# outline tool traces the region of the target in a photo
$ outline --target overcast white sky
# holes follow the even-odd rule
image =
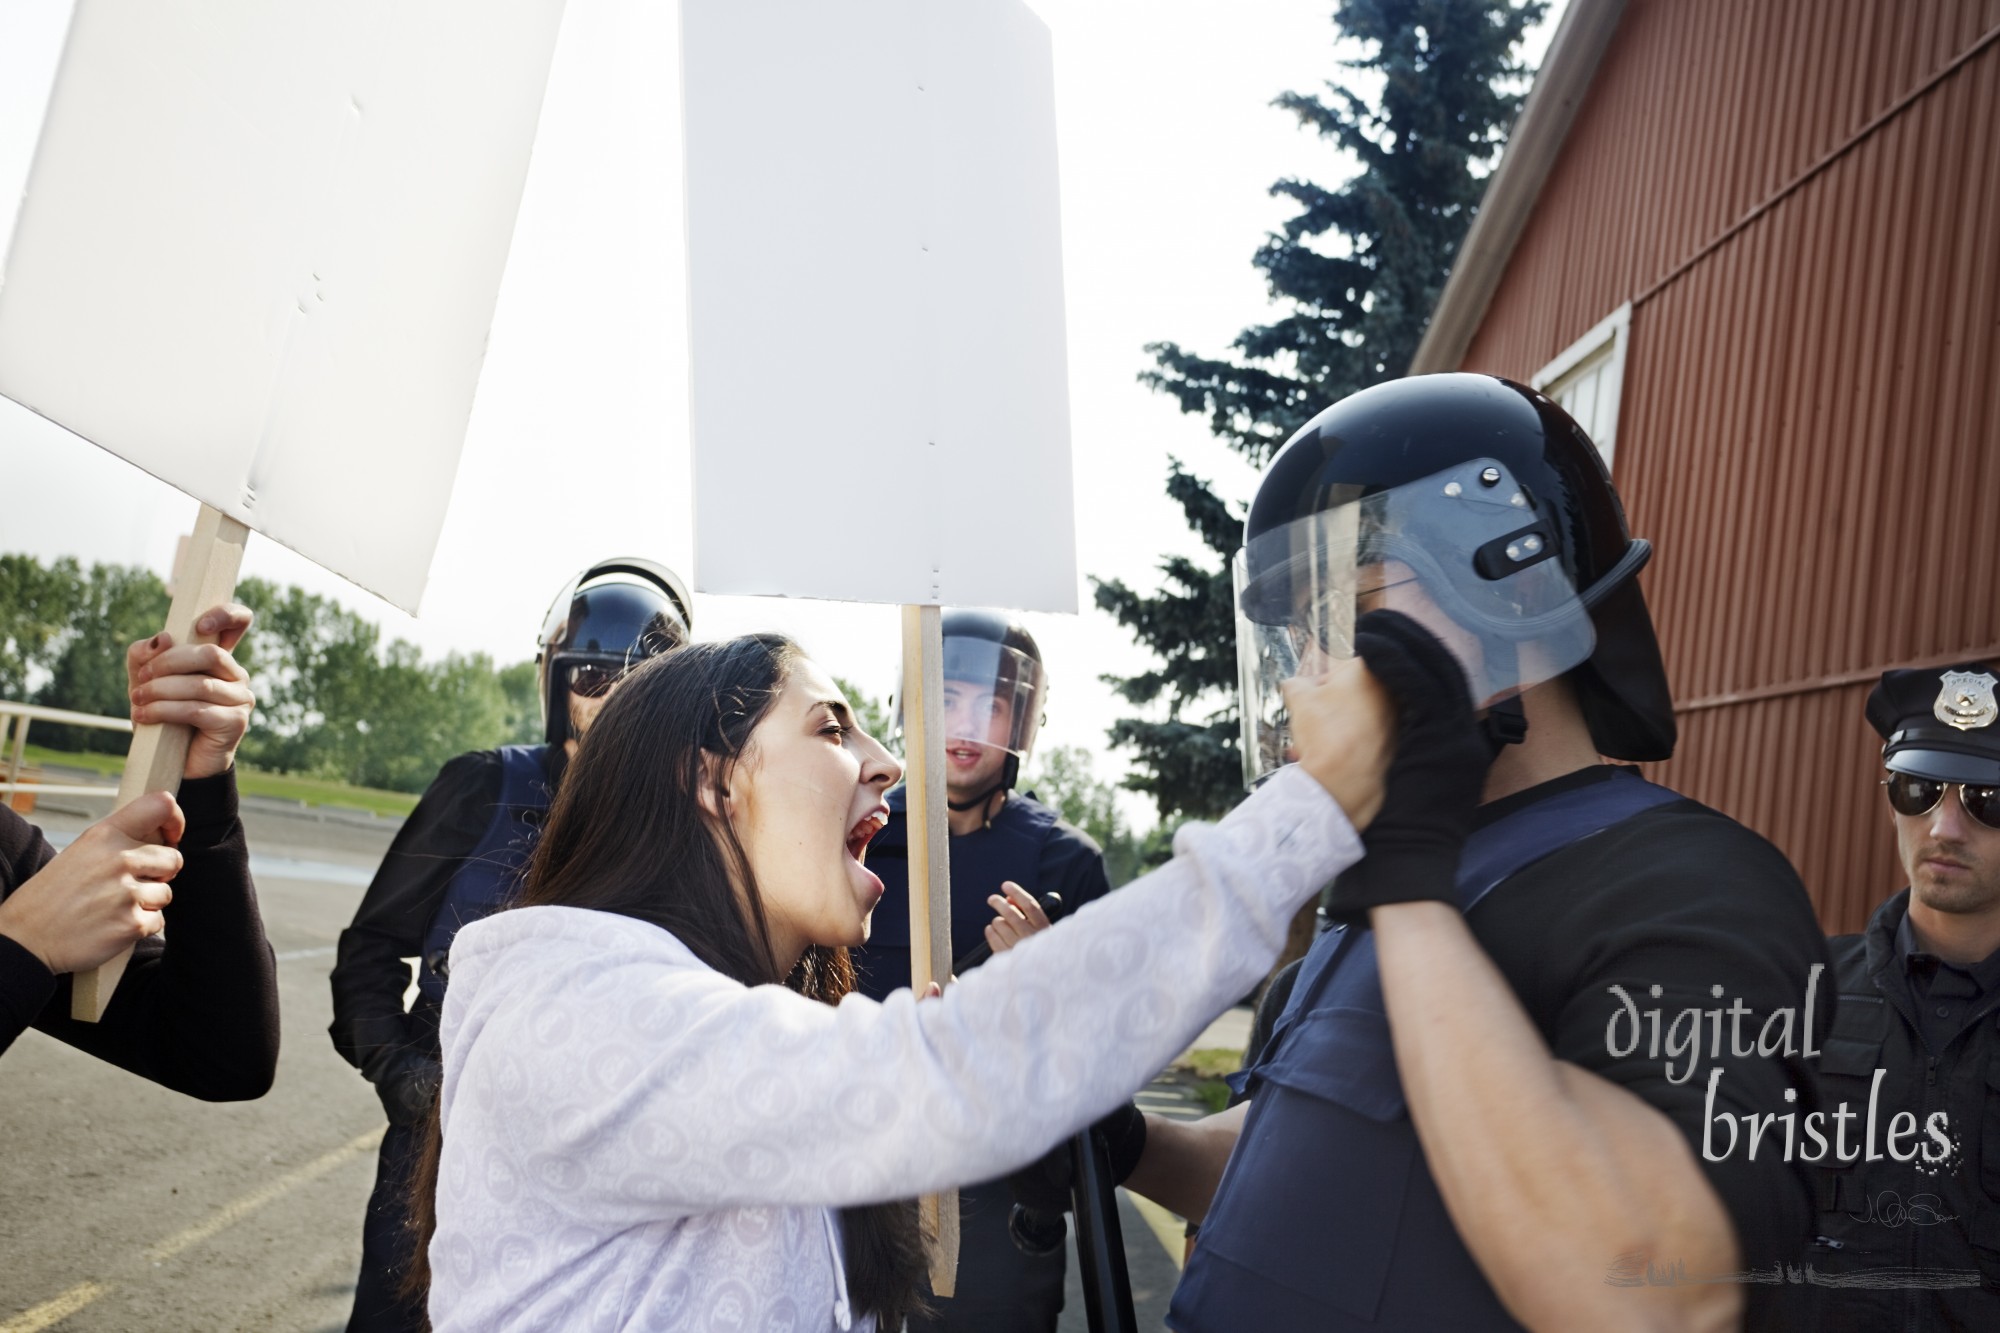
[[[569,0],[482,379],[420,618],[412,618],[266,539],[253,536],[243,572],[333,595],[431,653],[484,650],[503,663],[529,657],[546,603],[577,569],[604,554],[645,554],[692,574],[675,9],[662,0]],[[1282,175],[1334,183],[1350,168],[1269,101],[1285,89],[1311,90],[1336,72],[1331,0],[1027,0],[1054,32],[1079,572],[1152,587],[1162,554],[1199,549],[1162,489],[1168,455],[1177,455],[1231,498],[1247,499],[1255,477],[1201,427],[1135,381],[1146,341],[1169,339],[1218,352],[1243,327],[1274,313],[1248,257],[1288,210],[1265,192]],[[93,446],[0,398],[0,550],[169,568],[177,535],[192,528],[195,502]],[[1080,616],[1026,616],[1046,655],[1053,688],[1041,746],[1082,745],[1108,778],[1124,771],[1103,730],[1127,710],[1096,677],[1144,669],[1149,658],[1091,604],[1087,581],[1079,590]],[[697,634],[704,639],[771,627],[793,633],[829,668],[879,696],[894,689],[900,639],[894,607],[697,596]],[[3,0],[0,20],[0,242],[10,233],[71,6],[69,0]],[[989,544],[996,559],[1036,534],[1012,531],[1002,511],[965,525],[965,541]],[[835,482],[865,500],[870,482],[863,466]],[[1537,55],[1562,6],[1534,37]]]

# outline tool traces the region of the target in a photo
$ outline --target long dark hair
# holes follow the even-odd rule
[[[695,644],[649,660],[626,674],[566,770],[515,906],[561,905],[622,914],[667,929],[709,967],[746,985],[779,983],[831,1005],[852,988],[853,970],[845,949],[812,945],[785,976],[775,958],[761,892],[721,800],[734,766],[803,655],[796,644],[780,635],[754,635],[720,643]],[[926,1255],[914,1200],[842,1209],[847,1282],[854,1306],[891,1331],[917,1308]],[[442,1138],[435,1106],[428,1136],[413,1170],[411,1213],[414,1246],[405,1289],[421,1300],[429,1289],[428,1244],[435,1230],[436,1173]],[[700,799],[707,789],[714,812]]]

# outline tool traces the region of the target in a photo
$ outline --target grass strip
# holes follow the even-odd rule
[[[417,803],[418,795],[357,786],[337,781],[291,774],[268,773],[239,764],[237,781],[240,794],[295,801],[311,806],[324,806],[362,810],[381,816],[406,817]],[[115,781],[123,771],[124,756],[90,752],[60,752],[29,744],[25,749],[26,763],[39,767],[54,766],[91,772]]]

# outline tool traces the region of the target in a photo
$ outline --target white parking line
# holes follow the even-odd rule
[[[383,1132],[378,1127],[285,1174],[265,1186],[230,1202],[201,1222],[179,1231],[146,1250],[143,1257],[150,1264],[158,1264],[213,1236],[298,1187],[325,1175],[356,1155],[376,1148]],[[1,1323],[0,1333],[40,1333],[77,1313],[112,1289],[112,1284],[89,1279]]]
[[[159,1263],[208,1238],[299,1186],[326,1174],[356,1154],[376,1147],[384,1131],[378,1127],[280,1177],[268,1185],[228,1204],[204,1221],[175,1234],[146,1251],[145,1257],[151,1262]]]
[[[86,1281],[0,1324],[0,1333],[40,1333],[76,1313],[103,1294],[108,1288],[92,1281]]]

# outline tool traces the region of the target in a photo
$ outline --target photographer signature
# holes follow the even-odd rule
[[[1644,1252],[1629,1252],[1615,1257],[1603,1280],[1607,1285],[1632,1288],[1722,1284],[1795,1285],[1878,1290],[1938,1290],[1981,1287],[1984,1278],[1979,1270],[1940,1270],[1906,1267],[1877,1267],[1838,1272],[1822,1273],[1809,1263],[1799,1266],[1774,1263],[1766,1268],[1711,1274],[1690,1274],[1683,1261],[1655,1262]]]
[[[1926,1194],[1913,1195],[1906,1203],[1894,1190],[1867,1197],[1862,1212],[1846,1214],[1853,1220],[1862,1223],[1874,1223],[1893,1229],[1906,1225],[1929,1226],[1956,1220],[1957,1216],[1942,1212],[1937,1196]]]

